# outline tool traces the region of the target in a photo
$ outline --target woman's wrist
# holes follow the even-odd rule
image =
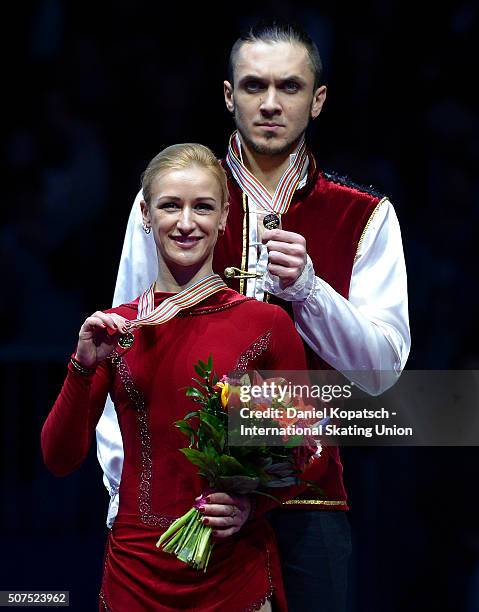
[[[70,362],[75,370],[76,371],[81,374],[85,376],[89,376],[95,373],[96,369],[96,366],[92,366],[88,367],[84,366],[78,359],[76,354],[71,356],[70,361]]]

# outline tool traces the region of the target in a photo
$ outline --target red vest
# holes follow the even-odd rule
[[[353,265],[362,237],[372,213],[382,199],[380,194],[357,185],[345,178],[319,171],[313,157],[310,153],[307,184],[295,192],[288,212],[282,216],[282,228],[302,235],[306,240],[307,251],[313,263],[316,275],[324,280],[344,297],[348,298]],[[224,268],[231,266],[247,270],[248,242],[248,201],[224,163],[227,172],[230,195],[230,207],[225,234],[220,237],[216,246],[213,264],[213,270],[224,277]],[[310,492],[297,499],[285,503],[292,508],[343,509],[348,509],[342,475],[343,470],[339,455],[339,449],[331,449],[331,460],[325,474],[318,484],[325,495],[315,495]],[[317,370],[331,368],[305,344],[309,368]],[[291,304],[269,295],[269,301],[280,305],[292,316]],[[240,292],[239,279],[225,279],[229,286]]]

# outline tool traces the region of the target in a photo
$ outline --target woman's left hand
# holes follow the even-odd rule
[[[251,510],[251,501],[249,495],[237,495],[219,492],[209,493],[206,497],[206,503],[202,504],[198,509],[203,515],[203,523],[212,527],[212,535],[221,538],[229,537],[240,530],[243,525],[249,518]],[[197,501],[202,498],[198,497]]]

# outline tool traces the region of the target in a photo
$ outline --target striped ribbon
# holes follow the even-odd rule
[[[156,308],[154,308],[154,283],[142,294],[139,300],[138,311],[138,317],[131,322],[131,329],[145,325],[160,325],[165,323],[175,317],[180,311],[193,306],[197,304],[213,294],[228,287],[221,278],[215,273],[205,277],[193,285],[174,295],[167,298]]]
[[[285,213],[288,209],[293,195],[301,178],[307,159],[306,143],[303,136],[299,145],[293,162],[281,177],[272,198],[266,189],[244,165],[240,155],[240,142],[238,132],[234,131],[230,139],[226,161],[235,179],[251,201],[255,203],[260,209],[280,215]]]

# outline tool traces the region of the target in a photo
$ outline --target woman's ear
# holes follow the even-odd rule
[[[144,228],[151,228],[151,218],[148,204],[143,200],[142,201],[141,199],[140,204],[143,220],[143,224]]]
[[[220,233],[222,233],[225,231],[227,218],[229,210],[229,202],[225,202],[222,211],[220,221],[218,228]]]

